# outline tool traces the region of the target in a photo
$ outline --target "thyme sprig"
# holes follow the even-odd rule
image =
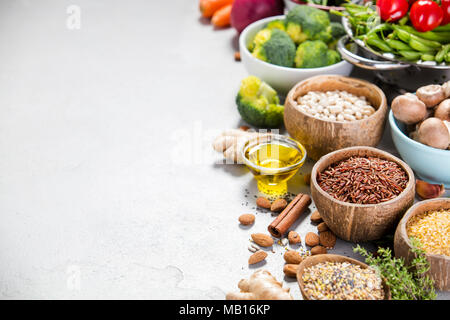
[[[396,258],[392,256],[392,251],[388,248],[378,248],[376,256],[367,252],[368,251],[358,245],[352,250],[366,258],[365,262],[379,271],[381,276],[385,279],[386,283],[390,288],[392,300],[432,300],[436,299],[436,294],[434,288],[434,281],[426,273],[430,267],[424,251],[420,247],[420,243],[411,237],[412,251],[416,256],[411,262],[410,266],[406,266],[403,258]]]

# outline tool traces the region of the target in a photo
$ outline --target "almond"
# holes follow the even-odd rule
[[[280,212],[284,210],[288,204],[286,200],[281,198],[279,198],[274,201],[271,206],[270,209],[272,212]]]
[[[273,245],[274,241],[272,237],[268,235],[261,233],[256,233],[251,235],[253,241],[257,244],[262,247],[269,247]]]
[[[314,247],[310,250],[311,254],[312,255],[325,254],[327,253],[327,249],[322,246],[318,245]]]
[[[286,276],[291,277],[296,277],[297,273],[298,265],[296,264],[286,264],[283,269],[283,273],[284,272]]]
[[[249,225],[253,224],[255,220],[255,216],[252,214],[244,214],[239,217],[239,222],[243,225]]]
[[[317,210],[312,213],[310,218],[311,222],[315,223],[319,223],[322,222],[322,219],[319,212]]]
[[[267,209],[270,209],[271,207],[271,202],[266,198],[262,197],[258,197],[256,200],[256,204],[259,208],[260,207]]]
[[[248,261],[248,264],[254,264],[258,263],[262,261],[266,258],[268,254],[264,251],[260,250],[251,255]]]
[[[287,264],[300,264],[302,261],[303,260],[299,252],[291,250],[287,250],[289,251],[286,251],[283,257]]]
[[[329,230],[329,229],[325,222],[321,222],[317,227],[318,232],[323,232]]]
[[[323,246],[327,248],[332,248],[335,246],[336,242],[336,236],[330,231],[324,231],[326,232],[321,232],[319,236],[319,243]]]
[[[307,233],[305,238],[305,242],[307,246],[314,247],[318,245],[319,243],[319,236],[316,234],[312,232],[308,232],[310,233]]]
[[[298,233],[294,231],[290,231],[288,234],[288,238],[289,242],[291,245],[296,244],[301,242],[301,239]]]

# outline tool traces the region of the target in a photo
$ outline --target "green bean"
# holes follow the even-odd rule
[[[385,41],[391,48],[396,50],[413,51],[413,50],[410,46],[399,40],[391,39],[386,39]]]
[[[447,53],[445,57],[445,61],[448,63],[450,63],[450,52],[448,53]]]
[[[445,32],[449,31],[450,33],[450,23],[442,26],[439,26],[432,30],[435,32]]]
[[[424,32],[420,32],[416,30],[412,27],[410,26],[405,25],[401,26],[394,26],[394,29],[400,29],[406,32],[408,32],[421,38],[428,40],[436,41],[446,43],[450,42],[450,32],[445,32],[437,33],[432,31]]]
[[[392,25],[395,31],[396,29],[397,33],[397,34],[400,39],[405,42],[409,42],[411,38],[412,39],[422,43],[424,45],[429,47],[436,48],[436,49],[441,47],[441,43],[437,41],[429,40],[430,39],[425,39],[414,34],[404,29],[405,26],[402,26]],[[411,43],[410,46],[412,47]]]
[[[426,54],[422,54],[421,59],[421,60],[426,61],[433,61],[435,60],[435,56],[431,54],[425,53]]]
[[[420,37],[415,35],[411,35],[411,39],[413,39],[417,41],[422,43],[422,44],[432,48],[438,49],[443,45],[437,41],[435,41],[424,39]]]
[[[370,36],[372,34],[384,31],[392,30],[392,26],[389,24],[383,23],[378,25],[372,29],[367,33],[367,36]]]
[[[397,29],[395,26],[394,29],[396,32],[397,37],[401,40],[408,43],[409,42],[411,38],[411,34],[401,29]]]
[[[443,62],[445,58],[445,57],[450,50],[450,44],[446,44],[448,45],[444,45],[438,52],[435,57],[435,61],[439,63]]]
[[[335,15],[344,17],[348,17],[349,16],[343,13],[343,12],[332,9],[330,9],[329,13]]]
[[[391,52],[392,50],[390,46],[383,40],[382,40],[375,34],[373,34],[365,38],[365,42],[369,45],[377,48],[385,52]]]
[[[432,50],[435,49],[426,45],[422,42],[417,40],[418,39],[411,38],[409,42],[410,47],[414,49],[415,50],[422,52],[427,52]]]
[[[410,60],[417,60],[421,58],[422,53],[415,51],[399,51],[398,54],[399,54],[405,58],[405,59]]]

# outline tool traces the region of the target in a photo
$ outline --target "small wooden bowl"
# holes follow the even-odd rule
[[[366,81],[348,77],[333,75],[319,75],[300,82],[291,89],[286,98],[284,116],[284,122],[287,130],[292,137],[304,145],[310,158],[317,160],[322,156],[330,152],[344,148],[354,146],[376,146],[381,139],[388,110],[386,96],[380,88]],[[316,118],[304,112],[297,108],[297,98],[304,95],[310,91],[332,91],[335,90],[344,90],[358,96],[365,96],[376,110],[376,112],[366,119],[345,122],[333,121],[328,121]]]
[[[297,280],[304,300],[311,300],[311,297],[307,294],[305,290],[304,285],[302,278],[304,270],[310,267],[319,263],[327,262],[347,262],[358,265],[365,269],[369,267],[368,265],[360,261],[354,259],[339,255],[329,254],[321,254],[319,255],[311,256],[301,262],[297,270]],[[382,279],[382,283],[384,292],[384,300],[390,300],[391,298],[390,290],[386,283],[384,279]]]
[[[450,198],[438,198],[436,199],[427,200],[416,203],[408,210],[397,227],[394,239],[394,249],[396,257],[403,257],[408,265],[415,257],[411,250],[412,247],[406,229],[408,223],[411,218],[416,215],[427,211],[443,209],[450,209]],[[430,269],[428,273],[435,281],[435,287],[439,290],[446,291],[450,291],[450,257],[448,256],[433,254],[425,254],[430,265]]]
[[[311,195],[318,210],[322,218],[329,228],[340,238],[345,240],[354,242],[375,240],[380,238],[388,232],[394,229],[404,213],[414,202],[415,190],[415,181],[413,172],[408,165],[396,157],[384,151],[370,147],[350,147],[330,153],[323,157],[314,165],[311,175]],[[322,171],[332,164],[351,157],[352,156],[373,156],[395,162],[407,173],[409,180],[405,189],[396,197],[388,201],[376,204],[358,204],[340,201],[336,199],[323,190],[318,184],[317,179],[317,173]]]

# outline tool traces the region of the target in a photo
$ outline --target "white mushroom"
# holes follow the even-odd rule
[[[442,86],[442,87],[444,91],[445,98],[449,98],[450,96],[450,81],[445,82]]]
[[[450,143],[450,133],[445,123],[441,120],[437,118],[433,117],[425,120],[420,126],[418,132],[418,138],[420,142],[429,146],[440,149],[447,149]]]
[[[416,94],[419,99],[424,102],[427,107],[430,108],[435,106],[445,99],[445,93],[443,87],[440,85],[435,84],[431,85],[423,86],[416,91]]]
[[[442,119],[440,120],[450,121],[450,99],[445,99],[447,100],[442,101],[436,109],[435,112],[434,116],[437,118]]]
[[[392,101],[391,108],[396,119],[397,119],[407,124],[414,124],[421,121],[426,117],[427,113],[427,109],[425,103],[419,100],[415,95],[408,93],[398,96]]]

